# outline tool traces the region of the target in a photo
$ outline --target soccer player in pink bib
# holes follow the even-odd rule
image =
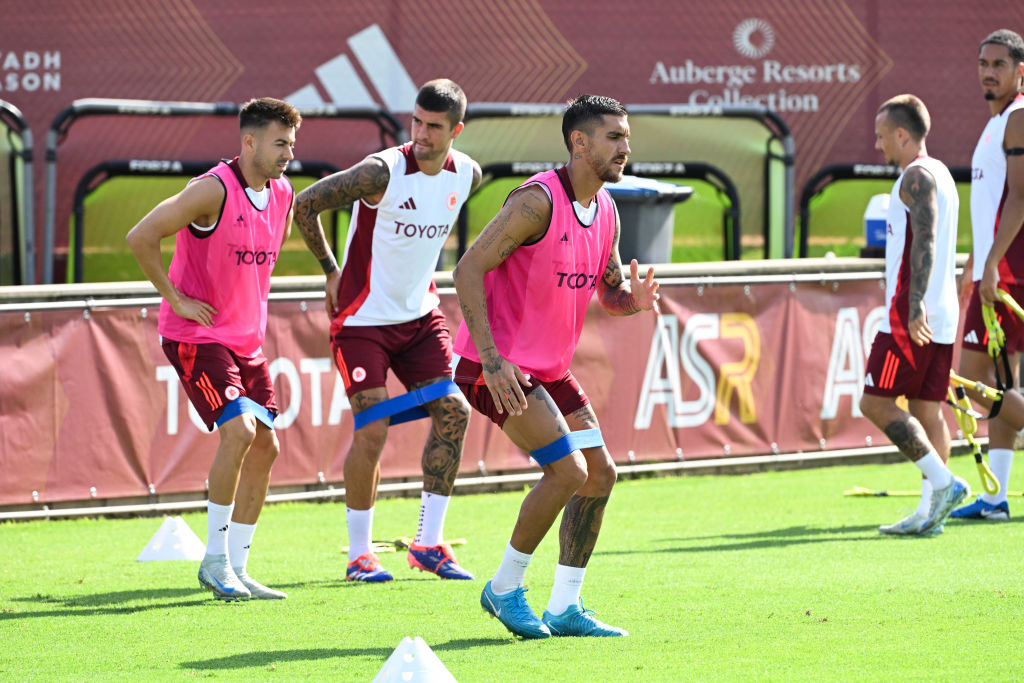
[[[290,229],[295,196],[290,183],[283,175],[292,155],[301,116],[290,104],[269,97],[248,101],[240,110],[241,150],[237,158],[223,162],[190,182],[181,192],[161,202],[128,233],[127,240],[145,274],[162,295],[158,325],[164,351],[179,376],[191,402],[208,428],[219,427],[220,443],[209,473],[208,543],[198,574],[200,584],[221,600],[286,598],[285,594],[262,585],[248,576],[246,566],[254,530],[268,491],[271,468],[280,448],[272,423],[278,409],[262,345],[266,329],[271,272]],[[164,272],[159,242],[176,234],[176,248],[168,273]]]
[[[390,424],[428,416],[433,424],[422,454],[423,482],[419,528],[407,557],[410,566],[449,579],[471,580],[474,576],[457,564],[450,545],[443,541],[443,525],[460,462],[471,409],[451,380],[451,340],[432,278],[440,251],[456,223],[462,205],[481,180],[479,164],[451,146],[462,130],[467,98],[459,86],[446,78],[427,82],[418,93],[412,118],[412,141],[368,156],[355,166],[314,183],[297,196],[296,223],[326,275],[326,301],[334,359],[345,386],[354,415],[354,439],[345,459],[346,519],[349,541],[347,580],[384,583],[393,579],[372,550],[372,522],[380,470],[379,462]],[[353,205],[342,268],[337,264],[324,235],[319,213]],[[390,399],[385,383],[389,367],[409,391]]]
[[[608,97],[583,95],[570,102],[563,116],[562,133],[571,158],[565,166],[533,176],[515,191],[456,266],[454,278],[464,320],[456,335],[455,352],[461,356],[454,378],[473,407],[499,425],[518,447],[530,453],[544,474],[525,499],[498,570],[482,591],[481,605],[515,634],[525,638],[557,636],[625,636],[627,631],[598,621],[581,603],[580,594],[586,568],[594,549],[617,471],[601,435],[596,415],[570,368],[590,299],[596,292],[603,307],[613,315],[628,315],[653,308],[659,296],[652,267],[641,281],[636,260],[632,260],[630,281],[624,281],[618,247],[620,227],[616,206],[603,183],[620,181],[630,152],[627,113],[620,103]],[[533,553],[560,513],[563,517],[559,533],[560,553],[551,596],[542,618],[538,618],[524,598],[524,576]]]

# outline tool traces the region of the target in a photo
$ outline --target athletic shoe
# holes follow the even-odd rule
[[[973,503],[961,507],[954,510],[950,513],[950,517],[962,519],[980,519],[990,521],[1009,521],[1009,513],[1008,502],[1004,501],[994,505],[983,500],[980,494]]]
[[[628,632],[623,629],[605,624],[594,617],[592,610],[584,609],[581,603],[576,605],[569,605],[561,615],[554,615],[545,609],[543,616],[543,622],[554,636],[577,636],[600,637],[629,636]]]
[[[474,576],[456,563],[451,546],[447,543],[430,547],[411,543],[407,557],[410,567],[435,574],[444,579],[473,580]]]
[[[498,596],[491,590],[491,583],[489,580],[481,593],[481,606],[490,614],[498,619],[510,632],[523,638],[536,639],[550,638],[551,633],[547,626],[538,618],[529,606],[524,595],[527,590],[521,587],[509,593]]]
[[[879,533],[889,535],[918,535],[927,520],[926,516],[915,511],[913,514],[892,524],[879,526],[878,529]]]
[[[366,552],[347,565],[346,576],[346,580],[369,582],[387,582],[393,580],[393,576],[380,566],[378,557],[373,552]]]
[[[283,592],[269,588],[256,581],[249,576],[244,568],[235,567],[233,570],[238,579],[250,592],[252,599],[275,600],[286,599],[287,595]]]
[[[248,600],[251,596],[249,589],[241,582],[229,565],[227,555],[222,554],[218,555],[206,555],[202,561],[198,573],[198,581],[203,588],[211,591],[216,599],[227,601],[242,600]]]
[[[919,532],[923,534],[943,523],[955,506],[964,500],[970,493],[970,488],[966,481],[959,477],[954,476],[952,482],[947,486],[941,489],[934,489],[931,498],[931,503],[927,520]]]

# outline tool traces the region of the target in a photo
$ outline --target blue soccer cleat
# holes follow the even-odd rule
[[[489,580],[481,593],[481,604],[485,611],[498,619],[512,633],[521,637],[531,639],[541,639],[550,637],[551,633],[548,628],[535,614],[529,606],[525,599],[526,589],[520,587],[507,594],[497,595],[491,590],[491,583]]]
[[[979,494],[974,502],[956,509],[950,513],[950,518],[967,519],[979,519],[989,521],[1009,521],[1009,510],[1007,501],[1003,501],[995,505],[985,502]]]
[[[346,572],[346,580],[368,582],[387,582],[393,580],[393,576],[388,572],[382,568],[376,555],[370,551],[360,556],[355,560],[348,564]]]
[[[414,543],[410,545],[407,557],[410,567],[435,574],[444,579],[467,580],[473,580],[474,576],[457,564],[450,545],[446,543],[431,547],[418,545]]]
[[[623,629],[605,624],[594,617],[592,610],[586,609],[581,604],[571,605],[560,615],[553,615],[546,609],[543,615],[543,622],[554,636],[609,637],[628,636],[628,632]]]
[[[970,488],[966,481],[959,477],[954,476],[952,482],[947,486],[941,489],[933,489],[929,511],[927,518],[919,533],[925,534],[944,522],[955,506],[964,500],[970,493]]]

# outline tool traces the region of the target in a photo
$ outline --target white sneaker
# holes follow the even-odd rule
[[[198,574],[199,583],[204,588],[211,591],[216,599],[228,601],[241,600],[248,600],[251,596],[249,589],[240,581],[228,563],[227,554],[219,555],[206,555],[201,563]]]
[[[927,520],[925,516],[915,511],[913,514],[890,525],[882,525],[878,527],[878,533],[892,535],[915,535],[919,533]]]
[[[268,588],[250,577],[244,568],[235,567],[233,570],[239,581],[250,591],[252,599],[276,600],[286,599],[287,595],[283,592]]]
[[[952,482],[945,488],[932,490],[931,504],[927,520],[921,530],[923,532],[929,531],[943,523],[955,507],[972,493],[969,484],[961,478],[954,476]]]

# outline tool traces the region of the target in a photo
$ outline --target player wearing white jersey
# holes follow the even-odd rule
[[[982,315],[982,304],[993,304],[1006,336],[1006,349],[1010,368],[1018,368],[1024,344],[1024,324],[998,300],[997,289],[1007,290],[1017,302],[1024,301],[1024,240],[1019,236],[1024,217],[1024,97],[1019,92],[1024,81],[1024,40],[1016,33],[1005,29],[993,32],[982,41],[979,49],[978,72],[984,98],[988,104],[990,117],[972,156],[971,210],[974,248],[971,256],[974,287],[966,315],[959,374],[992,385],[997,385],[996,371],[987,353],[987,333]],[[972,503],[954,511],[952,517],[1004,521],[1010,519],[1006,494],[1016,434],[1024,425],[1024,400],[1017,391],[1007,391],[998,418],[988,422],[990,468],[1001,486],[998,494],[983,493]],[[984,398],[970,392],[972,398],[988,405]]]
[[[373,511],[380,474],[379,461],[390,424],[429,415],[433,425],[422,455],[423,483],[419,529],[408,556],[410,566],[452,579],[474,578],[456,563],[449,544],[443,542],[443,524],[460,461],[471,408],[451,380],[451,340],[433,283],[433,274],[441,248],[456,222],[461,206],[480,182],[481,170],[474,160],[450,147],[464,128],[465,94],[452,80],[440,79],[427,82],[419,91],[413,113],[410,143],[368,156],[353,167],[316,182],[297,196],[295,221],[326,274],[326,305],[331,324],[332,351],[352,407],[356,429],[344,466],[349,544],[346,579],[373,582],[389,581],[394,577],[381,566],[371,544]],[[354,204],[342,269],[337,264],[326,240],[318,214]],[[384,383],[389,367],[410,392],[390,400]]]
[[[913,95],[899,95],[881,104],[875,120],[876,148],[884,154],[886,161],[904,170],[895,183],[887,219],[886,267],[887,315],[871,347],[860,410],[919,468],[925,480],[921,505],[912,515],[896,523],[879,527],[880,533],[904,535],[938,533],[951,510],[970,493],[965,481],[952,475],[944,461],[948,456],[950,436],[941,408],[947,390],[959,310],[954,279],[956,230],[959,201],[954,181],[941,161],[928,157],[925,141],[931,121],[923,102]],[[899,395],[908,398],[909,414],[895,403]]]

